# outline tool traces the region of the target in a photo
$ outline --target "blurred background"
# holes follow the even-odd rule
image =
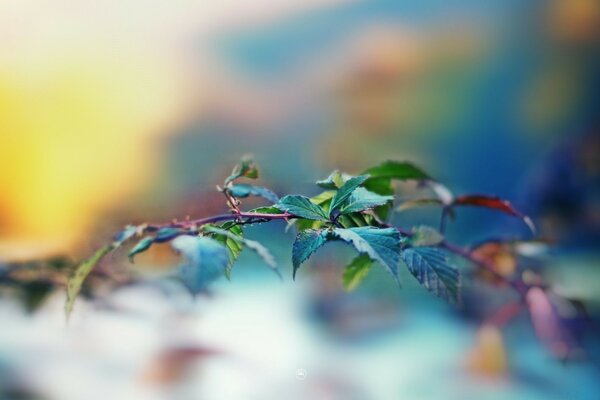
[[[108,241],[124,224],[204,216],[227,211],[223,197],[215,189],[243,153],[253,153],[261,168],[261,182],[279,193],[319,193],[314,183],[336,168],[354,174],[386,159],[410,160],[457,192],[501,195],[535,220],[540,236],[554,245],[534,267],[556,292],[585,305],[591,326],[600,314],[600,114],[600,3],[596,0],[511,1],[367,0],[139,1],[7,0],[0,2],[0,267],[4,272],[16,265],[48,265],[55,277]],[[148,251],[132,267],[120,253],[101,266],[121,276],[131,269],[144,278],[142,284],[113,286],[92,280],[67,327],[63,313],[64,291],[34,280],[23,290],[2,288],[0,300],[0,398],[67,399],[308,399],[598,399],[598,331],[580,337],[576,360],[561,361],[539,341],[525,312],[500,331],[485,324],[485,317],[512,295],[504,288],[464,279],[464,307],[457,309],[426,293],[408,274],[400,291],[382,270],[373,270],[362,287],[348,294],[341,289],[340,275],[352,252],[342,246],[327,247],[291,281],[290,252],[294,232],[284,233],[283,222],[248,229],[248,236],[265,240],[280,262],[285,278],[282,284],[251,255],[243,255],[229,282],[221,279],[208,295],[192,300],[178,286],[157,278],[179,262],[167,245]],[[519,220],[481,210],[462,210],[448,229],[449,240],[466,245],[492,238],[530,238]],[[418,223],[438,224],[439,211],[425,209],[399,213],[394,222],[408,227]],[[399,187],[399,194],[409,196],[415,188]],[[249,208],[262,203],[252,200],[243,204]]]

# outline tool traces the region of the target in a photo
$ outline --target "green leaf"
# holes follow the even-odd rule
[[[243,238],[240,226],[234,226],[235,228],[239,228],[239,233],[210,226],[205,225],[203,229],[215,235],[214,238],[220,242],[225,244],[228,249],[232,248],[236,253],[233,262],[231,258],[232,251],[229,252],[230,258],[230,263],[226,272],[228,279],[230,275],[231,265],[235,260],[241,251],[244,245],[258,254],[269,267],[281,278],[281,275],[274,257],[267,248],[260,243],[256,241]]]
[[[393,196],[382,196],[359,187],[352,193],[347,201],[340,211],[341,214],[350,214],[348,213],[358,212],[386,204],[388,202],[393,200]]]
[[[251,179],[255,179],[259,177],[259,173],[251,155],[244,155],[240,163],[235,166],[230,176],[224,180],[225,187],[231,182],[241,177],[246,177]]]
[[[392,228],[358,227],[360,228],[336,229],[332,232],[334,236],[352,245],[360,254],[366,254],[373,260],[378,262],[388,270],[398,282],[398,276],[397,267],[399,262],[401,245],[400,234],[396,229]]]
[[[230,221],[225,223],[219,227],[214,226],[216,225],[207,224],[202,227],[203,230],[212,234],[211,237],[227,248],[228,252],[228,259],[229,261],[224,273],[227,279],[230,279],[233,265],[243,250],[243,232],[242,227]]]
[[[407,162],[391,161],[391,160],[382,163],[374,167],[368,169],[363,173],[369,175],[373,178],[388,178],[398,180],[431,180],[432,178],[419,168],[411,163]]]
[[[275,207],[284,212],[288,212],[294,215],[304,218],[314,220],[327,221],[328,219],[327,213],[319,206],[315,204],[307,197],[298,195],[288,195],[279,200]]]
[[[134,263],[134,256],[138,254],[147,250],[151,246],[154,241],[154,238],[150,236],[146,236],[139,241],[130,251],[128,255],[130,262]]]
[[[362,254],[353,259],[353,260],[346,268],[343,274],[343,283],[345,290],[350,291],[354,290],[365,278],[368,274],[373,264],[373,262],[370,257],[366,254]]]
[[[204,290],[211,283],[223,275],[229,261],[229,257],[227,249],[217,241],[208,237],[186,236],[179,236],[171,242],[174,249],[181,253],[186,260],[186,263],[180,267],[179,274],[181,279],[186,286],[194,295]]]
[[[330,207],[329,214],[331,216],[333,212],[340,208],[356,189],[363,183],[368,179],[368,175],[361,175],[350,179],[336,192],[332,199]]]
[[[413,229],[413,235],[409,239],[409,244],[415,247],[436,246],[444,240],[444,236],[440,232],[434,228],[427,226],[420,226]]]
[[[394,189],[392,186],[390,178],[382,177],[371,177],[367,179],[363,185],[364,188],[372,192],[382,195],[394,195]]]
[[[366,214],[358,213],[351,213],[353,214],[341,215],[338,219],[338,223],[344,228],[360,227],[369,226],[373,225],[375,222],[372,216]]]
[[[448,264],[446,256],[439,249],[431,247],[416,247],[405,249],[402,253],[402,258],[412,275],[431,292],[440,297],[454,304],[460,304],[460,276],[458,271],[455,267]]]
[[[308,229],[298,233],[294,242],[292,250],[293,276],[294,280],[297,271],[301,264],[305,261],[317,250],[327,242],[328,230],[316,230]]]
[[[273,206],[269,206],[267,207],[259,207],[248,211],[249,213],[266,214],[277,214],[281,213],[281,210]]]
[[[325,191],[311,198],[311,201],[316,204],[322,207],[323,209],[328,210],[332,199],[334,196],[336,192],[332,190],[328,190],[330,191]]]
[[[113,249],[115,245],[109,244],[98,250],[90,257],[77,266],[67,281],[67,299],[65,305],[65,313],[68,320],[72,312],[76,298],[80,291],[84,281],[94,268],[106,254],[110,253]]]
[[[352,177],[352,176],[341,172],[335,169],[326,179],[315,182],[317,185],[325,189],[336,190],[343,186],[344,183]]]
[[[235,184],[227,189],[232,196],[239,198],[245,198],[251,196],[257,196],[262,197],[270,202],[275,203],[280,199],[275,193],[268,189],[264,187],[247,184]]]

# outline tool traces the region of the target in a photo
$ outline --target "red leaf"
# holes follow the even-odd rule
[[[481,207],[494,209],[519,218],[523,220],[530,230],[535,233],[535,227],[529,217],[516,210],[510,202],[501,198],[482,195],[466,195],[457,197],[454,201],[452,205],[460,205]]]

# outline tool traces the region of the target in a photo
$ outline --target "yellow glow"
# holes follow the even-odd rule
[[[2,136],[0,155],[3,167],[0,171],[0,185],[2,192],[0,206],[1,236],[30,241],[47,249],[49,242],[58,247],[67,245],[87,227],[95,212],[134,191],[149,176],[152,165],[148,137],[161,131],[173,113],[173,105],[177,103],[174,76],[158,59],[142,54],[120,54],[95,47],[92,52],[70,52],[66,55],[58,54],[39,63],[33,62],[6,64],[0,71],[0,129]]]

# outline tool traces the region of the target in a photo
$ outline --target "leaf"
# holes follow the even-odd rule
[[[429,181],[425,181],[425,185],[431,189],[431,190],[440,201],[444,205],[450,205],[454,200],[454,195],[449,188],[442,184],[438,182],[431,180],[427,180]]]
[[[242,227],[230,221],[224,224],[219,228],[210,224],[203,225],[202,229],[207,232],[212,233],[212,238],[220,243],[228,249],[228,259],[229,261],[224,273],[227,279],[230,279],[233,265],[243,250],[243,232]]]
[[[528,226],[531,232],[535,233],[536,229],[531,219],[527,216],[516,210],[510,202],[501,198],[482,195],[464,195],[456,198],[452,204],[457,205],[472,206],[483,207],[497,210],[519,218]]]
[[[226,239],[224,242],[229,250],[231,246],[236,252],[235,259],[238,256],[242,249],[243,245],[257,253],[270,268],[281,278],[281,275],[274,257],[267,248],[260,243],[256,241],[243,238],[240,226],[234,226],[239,229],[240,233],[235,233],[230,230],[221,229],[211,226],[206,226],[205,224],[204,229],[209,232],[215,234],[215,239],[223,243],[223,241],[216,238]],[[231,250],[230,253],[230,264],[226,272],[228,279],[230,272],[232,262],[231,259]],[[239,246],[232,246],[234,241]]]
[[[362,254],[353,259],[353,260],[346,268],[343,274],[343,283],[345,290],[350,291],[354,290],[364,279],[368,274],[373,264],[373,262],[370,257],[366,254]]]
[[[343,205],[344,203],[358,187],[368,179],[368,175],[361,175],[350,179],[336,192],[332,199],[330,207],[329,214],[330,215]]]
[[[310,198],[311,202],[312,202],[320,206],[327,214],[331,200],[336,191],[325,191],[316,196]],[[318,229],[324,227],[324,222],[304,219],[296,219],[290,222],[291,225],[295,225],[299,231],[307,229]]]
[[[393,196],[382,196],[359,187],[351,194],[345,205],[341,208],[340,213],[345,214],[362,211],[386,204],[388,202],[393,200]]]
[[[363,173],[370,175],[371,179],[376,178],[388,178],[398,180],[429,180],[433,179],[423,171],[411,163],[407,162],[392,161],[386,161],[374,167],[368,169]]]
[[[166,227],[158,230],[153,240],[153,242],[159,243],[163,243],[171,240],[178,236],[183,234],[187,234],[188,232],[184,230],[179,228],[170,227]]]
[[[241,177],[246,177],[251,179],[255,179],[259,177],[259,173],[251,155],[244,155],[240,163],[235,166],[230,176],[224,180],[225,187],[231,182]]]
[[[292,214],[306,219],[326,221],[328,220],[327,213],[319,206],[311,202],[311,200],[305,196],[295,195],[288,195],[279,200],[275,207],[284,212],[288,212]]]
[[[360,227],[369,226],[373,225],[375,222],[372,216],[366,214],[360,213],[351,213],[353,214],[340,215],[337,222],[344,228]]]
[[[346,174],[339,171],[335,169],[326,179],[315,182],[317,185],[325,189],[336,190],[343,186],[343,184],[351,178],[351,175]]]
[[[127,225],[125,228],[115,235],[113,244],[115,248],[119,247],[125,242],[131,238],[137,233],[138,229],[138,227],[134,225]]]
[[[383,177],[371,177],[367,179],[363,185],[364,188],[372,192],[382,195],[390,195],[394,194],[394,189],[391,184],[391,179]]]
[[[431,247],[415,247],[406,249],[402,253],[402,258],[412,275],[431,292],[440,297],[454,304],[460,304],[460,276],[458,270],[454,267],[448,264],[446,256],[438,249]]]
[[[413,229],[413,235],[409,238],[409,242],[411,246],[417,247],[434,246],[439,244],[444,240],[444,236],[437,230],[431,227],[427,226],[419,226]]]
[[[239,198],[245,198],[251,196],[257,196],[262,197],[271,202],[275,203],[280,199],[275,193],[268,189],[264,187],[247,184],[235,184],[227,189],[232,196]]]
[[[186,236],[179,236],[171,242],[174,249],[181,253],[186,260],[186,263],[180,267],[179,276],[183,282],[194,295],[204,290],[211,283],[223,275],[229,261],[229,257],[227,249],[217,241],[208,237]]]
[[[134,256],[138,254],[147,250],[151,246],[154,241],[154,238],[150,236],[147,236],[143,238],[129,251],[128,256],[131,263],[135,262],[134,261]]]
[[[260,207],[250,210],[249,213],[264,214],[277,214],[281,213],[281,210],[273,206],[268,206],[270,207]]]
[[[325,191],[311,198],[311,201],[316,204],[322,207],[323,209],[328,210],[331,202],[331,200],[334,196],[336,192],[332,190],[328,190],[330,191]]]
[[[252,240],[245,239],[244,243],[247,247],[255,252],[260,256],[267,266],[268,266],[278,275],[281,280],[282,278],[281,273],[280,273],[275,259],[269,250],[260,243],[256,241]]]
[[[296,272],[302,263],[308,259],[313,253],[326,243],[328,234],[328,230],[316,230],[308,229],[298,233],[294,242],[292,250],[293,278],[295,279]]]
[[[368,178],[363,185],[363,187],[371,192],[384,196],[391,195],[395,194],[390,178]],[[385,220],[389,217],[391,209],[391,202],[390,204],[386,204],[377,207],[373,210],[375,215],[381,220]]]
[[[352,245],[359,253],[366,254],[373,260],[377,261],[389,271],[398,282],[398,277],[397,266],[399,262],[400,254],[400,234],[396,229],[392,228],[358,227],[360,228],[336,229],[332,232],[334,236]]]
[[[85,260],[80,264],[78,265],[69,278],[67,282],[67,299],[65,305],[65,313],[68,320],[72,312],[76,298],[80,291],[84,281],[94,268],[106,254],[110,253],[113,249],[115,245],[111,244],[105,246],[98,250],[89,258]]]

